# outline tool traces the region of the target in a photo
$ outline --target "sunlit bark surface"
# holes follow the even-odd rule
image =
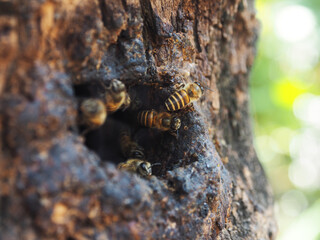
[[[273,203],[270,188],[252,145],[252,133],[248,108],[248,84],[249,72],[254,60],[256,43],[259,25],[256,19],[252,0],[186,0],[182,1],[166,0],[73,0],[41,0],[25,1],[0,1],[0,214],[0,239],[238,239],[274,239],[276,230],[273,213]],[[176,112],[183,123],[176,136],[163,132],[137,126],[136,117],[139,111],[151,109],[166,111],[164,102],[176,89],[178,83],[198,82],[214,91],[205,90],[204,96],[191,107]],[[88,97],[99,97],[102,91],[101,82],[108,84],[113,78],[124,82],[131,98],[130,108],[109,115],[106,122],[102,127],[82,136],[77,122],[78,100]],[[121,153],[118,140],[122,128],[130,129],[134,139],[145,149],[146,158],[149,162],[162,164],[153,168],[154,175],[149,179],[141,178],[137,175],[117,170],[116,165],[126,160]]]

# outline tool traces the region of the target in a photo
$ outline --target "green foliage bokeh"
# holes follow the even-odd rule
[[[298,1],[256,0],[257,16],[261,24],[261,29],[256,60],[252,71],[250,83],[251,111],[253,115],[255,132],[255,143],[258,154],[267,174],[275,195],[275,208],[279,230],[277,239],[281,240],[288,239],[319,239],[320,233],[320,140],[320,64],[319,60],[320,50],[320,0]]]

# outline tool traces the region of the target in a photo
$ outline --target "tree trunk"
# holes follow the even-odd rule
[[[0,1],[0,136],[0,187],[1,211],[0,239],[231,239],[274,239],[276,230],[273,212],[272,195],[264,173],[253,148],[251,122],[248,105],[248,78],[255,54],[255,46],[259,25],[255,17],[253,0],[187,0],[181,1],[165,0],[85,0],[27,1]],[[82,136],[77,123],[78,101],[86,97],[99,97],[102,91],[100,83],[108,84],[113,78],[124,82],[131,98],[131,106],[126,110],[110,114],[102,127]],[[182,124],[176,136],[153,129],[137,127],[136,116],[139,111],[151,109],[165,111],[164,101],[175,91],[177,84],[198,82],[206,88],[204,96],[190,107],[177,112]],[[120,153],[118,139],[123,127],[130,129],[135,140],[144,147],[147,161],[162,164],[153,168],[154,175],[148,179],[141,178],[137,175],[118,170],[115,165],[126,160]]]

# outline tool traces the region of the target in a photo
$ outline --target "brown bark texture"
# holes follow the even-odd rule
[[[276,230],[273,213],[272,195],[264,173],[253,148],[251,124],[248,105],[248,85],[249,71],[253,63],[259,25],[256,19],[253,0],[28,0],[2,1],[0,5],[0,228],[0,239],[234,239],[274,239]],[[152,109],[165,112],[165,101],[175,90],[178,83],[198,82],[214,91],[205,90],[204,96],[190,107],[177,112],[182,124],[176,136],[154,129],[139,127],[135,124],[138,111]],[[103,126],[81,136],[77,120],[79,100],[88,97],[99,97],[102,91],[101,82],[107,84],[113,79],[119,79],[125,84],[131,99],[131,105],[125,110],[108,115],[106,122]],[[118,170],[115,165],[126,160],[121,153],[118,140],[123,127],[130,129],[134,139],[145,149],[146,160],[162,165],[153,167],[153,176],[147,179],[131,173]]]

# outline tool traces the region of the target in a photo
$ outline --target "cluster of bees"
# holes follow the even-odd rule
[[[125,109],[129,107],[131,102],[129,94],[127,93],[125,85],[121,81],[114,79],[110,81],[108,85],[101,83],[105,90],[101,98],[89,98],[82,100],[79,104],[79,115],[78,124],[87,127],[82,134],[86,134],[90,130],[96,129],[103,125],[106,120],[107,116],[120,109]],[[185,85],[181,84],[175,92],[167,98],[164,104],[167,110],[168,111],[158,112],[152,109],[138,112],[137,117],[138,124],[144,127],[153,128],[163,131],[167,131],[172,134],[178,131],[181,125],[181,120],[173,112],[184,108],[200,98],[203,93],[203,87],[198,83],[189,83]],[[152,166],[161,164],[157,163],[153,164],[145,160],[144,152],[142,147],[132,140],[129,131],[123,131],[120,135],[120,145],[123,156],[127,159],[127,161],[119,164],[117,168],[136,173],[144,177],[148,177],[152,175]]]

